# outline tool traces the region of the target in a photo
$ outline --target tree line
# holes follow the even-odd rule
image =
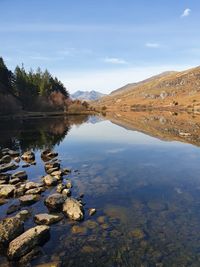
[[[25,111],[42,111],[63,110],[67,109],[70,101],[69,94],[66,88],[58,78],[51,75],[48,70],[42,71],[39,67],[36,71],[30,70],[31,71],[26,71],[23,65],[21,67],[17,66],[13,72],[8,69],[2,57],[0,57],[0,113],[11,113],[16,112],[20,110]]]

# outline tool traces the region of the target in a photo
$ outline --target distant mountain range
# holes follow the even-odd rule
[[[91,91],[79,91],[81,90],[74,92],[76,93],[71,94],[71,98],[73,99],[86,100],[92,101],[93,100],[98,100],[102,97],[106,95],[99,92],[93,90]]]

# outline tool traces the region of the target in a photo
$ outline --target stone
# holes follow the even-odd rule
[[[30,266],[30,262],[40,255],[42,255],[42,251],[41,247],[37,246],[34,248],[28,253],[26,255],[22,256],[18,262],[18,266],[28,266],[26,267]]]
[[[7,183],[9,180],[11,175],[9,174],[2,174],[1,172],[0,176],[0,180],[5,180]]]
[[[62,168],[62,173],[66,175],[72,172],[70,171],[72,170],[65,168],[63,170]]]
[[[9,163],[10,163],[12,159],[9,155],[7,155],[3,156],[0,160],[0,164]]]
[[[69,189],[73,188],[72,187],[72,184],[69,180],[66,184],[66,188]]]
[[[51,186],[57,185],[58,181],[56,178],[50,175],[46,175],[43,179],[43,182],[46,184],[44,185]]]
[[[19,218],[15,217],[10,217],[12,218],[7,218],[0,221],[0,244],[2,245],[6,245],[11,241],[21,234],[23,233],[24,229],[24,223]]]
[[[59,171],[55,171],[51,172],[51,176],[55,177],[57,180],[61,180],[62,178],[62,171],[58,170]]]
[[[45,204],[49,209],[56,210],[62,209],[63,204],[65,200],[64,199],[63,195],[58,193],[55,193],[49,196],[45,199]]]
[[[25,189],[27,190],[37,188],[42,186],[44,184],[33,182],[27,182],[25,185]]]
[[[87,232],[87,228],[83,226],[74,225],[71,230],[73,234],[86,234]]]
[[[44,242],[48,240],[46,239],[49,238],[49,230],[50,230],[49,226],[40,225],[42,226],[37,226],[30,229],[25,232],[13,240],[9,245],[7,253],[10,260],[19,258],[30,252],[32,249]]]
[[[41,187],[36,188],[30,189],[25,192],[26,195],[33,194],[40,194],[45,190]]]
[[[56,190],[58,193],[62,193],[63,189],[65,189],[64,185],[62,184],[58,184],[58,185],[56,189]]]
[[[13,213],[19,210],[20,210],[20,205],[18,204],[13,204],[9,206],[6,213],[8,214],[8,215]]]
[[[67,198],[65,201],[65,202],[63,206],[63,210],[64,214],[72,220],[76,220],[79,221],[83,219],[84,218],[83,207],[81,203],[75,199],[73,198]]]
[[[20,182],[22,181],[18,178],[13,178],[15,179],[10,179],[9,183],[12,185],[15,185],[19,183]]]
[[[39,214],[35,215],[34,220],[36,224],[49,225],[50,225],[59,221],[63,218],[63,216],[58,214],[59,215],[55,214],[49,214],[45,213],[43,214]]]
[[[5,196],[5,198],[10,197],[14,195],[15,187],[14,185],[0,185],[0,197],[4,198]]]
[[[89,216],[91,216],[95,214],[96,213],[96,209],[94,208],[90,208],[89,211]]]
[[[4,153],[7,155],[9,155],[14,158],[14,157],[18,157],[20,153],[18,151],[10,150],[11,149],[7,150],[8,151]]]
[[[39,199],[39,195],[31,194],[27,195],[25,195],[20,197],[19,199],[22,205],[31,205],[38,201]]]
[[[29,218],[31,214],[30,213],[28,210],[21,210],[21,211],[17,213],[16,217],[19,218],[20,218],[20,220],[24,221]]]
[[[63,189],[62,194],[64,195],[62,196],[70,197],[71,196],[71,192],[70,189]]]
[[[54,158],[58,156],[58,153],[54,152],[49,149],[44,150],[41,154],[41,158],[45,161],[47,161]]]
[[[21,159],[19,158],[21,157],[15,157],[14,160],[16,163],[19,163]]]
[[[15,164],[16,163],[10,162],[12,163],[4,164],[0,165],[0,174],[2,172],[6,172],[10,170],[14,170],[18,168],[20,166]]]
[[[19,172],[14,172],[16,173],[12,174],[11,178],[19,178],[21,180],[26,180],[28,177],[26,172],[24,171],[17,171]]]
[[[46,171],[51,170],[51,172],[56,171],[60,169],[60,164],[57,162],[48,162],[46,163],[45,164],[45,171],[48,172]]]
[[[24,153],[23,154],[21,157],[22,159],[23,160],[27,162],[30,162],[35,160],[35,155],[32,151],[28,151]]]

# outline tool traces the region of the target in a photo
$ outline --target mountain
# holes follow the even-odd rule
[[[76,91],[75,93],[71,94],[71,98],[73,99],[86,100],[92,101],[90,100],[97,100],[106,95],[99,92],[93,90],[91,91]]]
[[[96,106],[101,108],[106,105],[107,111],[112,110],[118,110],[125,111],[143,109],[156,109],[154,108],[163,109],[176,109],[183,110],[188,109],[192,111],[195,110],[200,110],[200,66],[195,68],[180,72],[168,72],[162,73],[140,82],[127,85],[114,91],[109,95],[102,98],[98,101],[95,102]]]

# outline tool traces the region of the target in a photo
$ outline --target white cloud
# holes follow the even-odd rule
[[[190,15],[191,11],[192,10],[188,8],[184,10],[181,16],[182,17],[188,17]]]
[[[159,48],[160,46],[160,44],[156,43],[146,43],[145,46],[149,48]]]
[[[115,64],[128,64],[128,62],[123,59],[117,58],[107,57],[102,60],[106,63]]]

